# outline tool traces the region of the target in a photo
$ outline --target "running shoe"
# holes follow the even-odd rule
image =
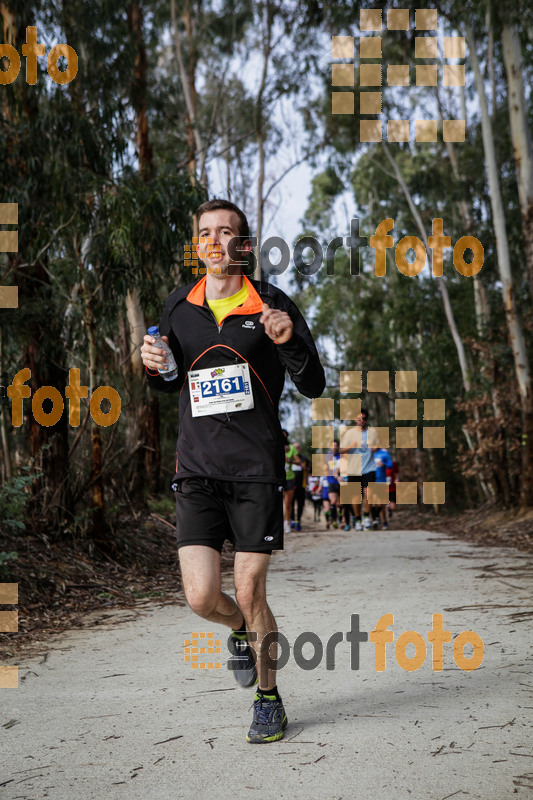
[[[363,526],[365,530],[367,530],[371,529],[371,522],[369,517],[365,517],[363,521]]]
[[[253,650],[248,642],[246,634],[239,634],[232,632],[228,639],[228,648],[232,656],[228,663],[229,669],[233,670],[236,681],[243,687],[246,688],[253,686],[257,681],[257,669]]]
[[[291,532],[291,526],[289,521],[284,521],[284,533],[286,534]]]
[[[350,531],[350,529],[351,529],[349,524],[346,524],[344,528],[345,531]]]
[[[382,529],[384,530],[388,530],[389,528],[388,524],[385,522],[384,524],[383,522]]]
[[[360,521],[356,521],[355,526],[355,530],[358,531],[362,531],[363,529],[363,527]]]
[[[245,739],[251,743],[266,743],[276,741],[282,739],[287,725],[287,717],[281,699],[277,700],[274,696],[264,695],[260,695],[256,693],[254,700],[254,711],[253,720],[249,731]]]
[[[377,530],[379,526],[379,524],[377,520],[375,518],[372,522],[372,528],[375,530]]]
[[[301,523],[299,522],[297,522],[295,526],[295,530],[298,532],[300,532],[302,530],[301,527]]]

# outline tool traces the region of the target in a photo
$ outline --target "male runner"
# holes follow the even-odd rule
[[[282,428],[282,434],[284,438],[285,464],[285,483],[283,495],[284,517],[284,533],[290,533],[291,527],[292,508],[296,484],[295,466],[300,464],[300,459],[296,448],[290,443],[288,431]]]
[[[345,431],[344,443],[346,446],[340,448],[340,454],[352,454],[359,455],[361,459],[360,463],[361,475],[348,475],[348,482],[360,483],[362,490],[364,517],[361,525],[361,503],[353,500],[353,507],[355,518],[355,530],[371,529],[370,508],[368,501],[368,484],[375,481],[375,467],[372,449],[374,445],[374,435],[368,425],[369,411],[365,408],[361,408],[361,412],[356,417],[356,426]]]
[[[396,509],[396,483],[399,477],[399,467],[397,462],[393,457],[392,460],[393,465],[391,469],[387,469],[387,481],[389,484],[389,500],[388,511],[389,519],[392,519],[393,513]]]
[[[164,352],[146,335],[141,351],[151,388],[166,392],[180,392],[175,486],[177,513],[177,535],[184,592],[191,609],[204,618],[232,629],[227,645],[237,658],[230,662],[240,685],[253,686],[258,678],[253,721],[246,740],[257,743],[281,740],[287,719],[263,638],[278,629],[266,599],[266,575],[272,550],[283,550],[283,520],[282,493],[285,477],[284,445],[277,409],[287,370],[300,392],[308,397],[320,397],[325,385],[324,373],[309,329],[295,304],[278,288],[250,280],[241,273],[240,262],[229,255],[237,250],[231,240],[239,236],[240,253],[251,251],[248,223],[243,212],[227,200],[212,200],[201,205],[197,211],[200,241],[197,253],[206,266],[206,277],[173,292],[165,302],[159,330],[177,360],[178,376],[167,383],[157,371],[166,364]],[[220,553],[225,538],[232,540],[236,551],[234,569],[235,600],[221,592]]]
[[[310,462],[302,453],[301,445],[297,442],[293,442],[292,445],[295,449],[299,458],[299,463],[293,463],[293,467],[295,485],[291,511],[291,525],[297,532],[301,532],[301,521],[305,505],[306,495],[306,485],[307,477],[310,466]]]
[[[375,479],[376,483],[388,483],[387,473],[393,468],[393,461],[386,448],[377,448],[373,448],[373,453],[375,468]],[[371,510],[372,514],[372,527],[377,529],[378,525],[378,519],[381,519],[383,530],[388,530],[387,517],[387,503],[383,504],[372,504]]]
[[[330,445],[330,449],[325,457],[325,464],[328,469],[327,474],[329,478],[328,490],[329,512],[326,508],[326,520],[328,523],[328,512],[334,529],[338,528],[337,516],[338,516],[340,496],[340,458],[339,443],[337,440],[333,440]],[[327,527],[329,530],[329,523]]]

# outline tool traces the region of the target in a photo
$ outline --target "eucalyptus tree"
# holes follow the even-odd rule
[[[496,10],[487,16],[487,4],[469,2],[460,7],[455,3],[435,4],[448,35],[465,35],[469,21],[488,48],[485,66],[494,101],[491,118],[482,108],[485,80],[476,66],[476,46],[471,39],[465,90],[440,92],[430,87],[413,87],[407,92],[383,91],[383,117],[390,119],[433,115],[437,118],[468,115],[465,143],[388,144],[363,144],[357,136],[360,118],[357,102],[354,115],[331,115],[331,78],[325,74],[323,96],[306,109],[305,118],[310,131],[324,130],[327,143],[323,159],[336,174],[345,191],[353,180],[353,198],[344,193],[344,202],[354,209],[352,215],[365,215],[370,230],[382,219],[393,216],[391,206],[402,211],[394,215],[398,228],[426,240],[432,217],[442,217],[454,242],[461,234],[477,235],[486,250],[483,271],[472,281],[459,277],[451,267],[440,281],[447,321],[459,362],[449,361],[449,345],[438,367],[459,368],[463,386],[455,394],[468,418],[462,425],[468,442],[473,429],[475,442],[468,445],[477,468],[492,496],[503,494],[509,501],[519,473],[522,481],[522,503],[531,503],[530,488],[531,453],[529,360],[531,351],[530,335],[520,321],[531,311],[524,294],[526,270],[520,268],[528,242],[529,150],[525,109],[516,72],[517,52],[514,48],[514,72],[506,71],[513,96],[519,99],[509,107],[515,116],[514,148],[523,156],[513,165],[501,44],[491,22]],[[323,283],[317,301],[319,310],[325,308],[336,340],[347,331],[345,349],[353,339],[356,352],[364,334],[350,323],[349,312],[359,315],[363,289],[354,290],[354,304],[334,300],[337,291]],[[355,3],[351,9],[325,9],[309,2],[303,11],[330,34],[357,35],[360,5]],[[388,64],[413,62],[415,30],[388,32],[383,39],[382,66],[384,75]],[[514,421],[514,389],[502,396],[503,365],[510,357],[514,357],[514,372],[522,409],[522,468],[517,470]],[[487,425],[492,416],[500,463],[508,463],[508,474],[502,477],[487,446]],[[517,222],[517,177],[524,223],[522,236]],[[516,24],[516,17],[507,16],[508,9],[499,9],[499,32],[503,23]],[[316,182],[305,221],[308,228],[316,201]],[[381,312],[380,298],[371,292],[366,300]],[[355,90],[358,90],[359,63],[355,61]],[[510,12],[525,8],[522,3],[510,4]],[[417,3],[405,3],[413,18]],[[393,273],[396,284],[406,284],[406,279]],[[434,283],[433,278],[419,286],[426,289]],[[487,387],[491,377],[498,376],[496,385]],[[436,313],[432,294],[430,315]],[[314,225],[319,235],[327,228]],[[387,174],[396,180],[396,187],[388,181]],[[406,308],[401,309],[402,316],[411,316]],[[495,204],[499,193],[506,199]],[[527,68],[530,52],[524,53]],[[503,408],[511,412],[509,417],[502,413]],[[497,146],[488,149],[491,139]],[[376,2],[367,7],[381,8]],[[334,207],[330,197],[326,206]]]
[[[1,148],[7,155],[0,164],[1,181],[6,190],[3,200],[19,203],[19,253],[4,256],[1,278],[19,285],[20,303],[17,311],[2,310],[4,371],[9,375],[28,365],[32,372],[32,389],[52,385],[63,395],[69,368],[77,367],[88,385],[115,384],[128,407],[122,353],[131,354],[124,340],[123,311],[127,294],[135,289],[149,314],[157,319],[161,301],[180,271],[176,244],[190,237],[190,216],[200,197],[178,165],[147,177],[139,173],[132,145],[143,118],[131,94],[136,52],[131,23],[121,3],[97,4],[79,2],[56,9],[18,4],[15,10],[3,4],[6,35],[20,51],[27,25],[36,24],[45,41],[67,41],[78,54],[78,75],[67,87],[53,84],[38,61],[37,84],[28,86],[23,80],[2,88],[3,113],[0,134]],[[110,542],[105,523],[104,493],[107,483],[123,494],[130,460],[123,446],[127,430],[124,417],[109,431],[92,422],[88,441],[89,407],[78,430],[70,427],[67,403],[56,425],[39,426],[28,407],[23,431],[12,431],[9,444],[16,449],[18,465],[28,459],[41,474],[35,485],[35,510],[50,523],[76,525],[89,491],[89,522],[94,538],[108,547]],[[147,452],[145,438],[139,444]]]

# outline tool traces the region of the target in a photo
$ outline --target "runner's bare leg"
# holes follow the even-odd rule
[[[235,629],[241,628],[243,615],[236,603],[231,597],[221,591],[220,554],[213,548],[201,545],[188,545],[179,548],[179,555],[182,579],[185,594],[188,604],[196,614],[214,623],[220,623]]]
[[[284,522],[291,522],[292,510],[292,505],[294,493],[294,489],[289,490],[285,490],[283,494],[284,508]]]
[[[258,688],[265,690],[274,688],[276,684],[276,671],[270,667],[277,661],[277,643],[272,644],[268,649],[262,647],[262,640],[268,633],[277,632],[277,624],[267,603],[266,596],[266,576],[271,556],[262,553],[238,552],[235,555],[234,572],[234,579],[237,604],[242,611],[246,622],[247,631],[256,633],[257,637],[256,641],[248,640],[255,651],[258,675]]]

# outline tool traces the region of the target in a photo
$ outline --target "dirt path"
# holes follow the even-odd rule
[[[286,551],[274,557],[269,580],[270,604],[291,647],[302,632],[316,633],[325,649],[317,668],[304,671],[302,661],[320,652],[308,643],[297,658],[292,651],[278,681],[290,720],[283,742],[252,747],[243,740],[251,719],[252,691],[239,689],[227,669],[194,670],[184,660],[183,642],[194,632],[212,631],[224,642],[224,631],[197,620],[185,605],[152,604],[140,610],[115,612],[118,624],[73,631],[50,640],[45,656],[20,657],[20,688],[0,691],[1,799],[30,800],[47,797],[57,800],[175,800],[179,798],[281,798],[442,800],[449,797],[490,800],[533,796],[532,677],[531,665],[533,560],[530,555],[496,548],[476,548],[434,532],[398,531],[367,533],[315,530],[289,536]],[[359,669],[351,669],[351,645],[346,639],[353,615],[359,615],[361,631],[372,632],[383,613],[392,613],[394,642],[386,645],[386,670],[378,673],[374,668],[375,644],[361,642]],[[464,630],[476,632],[484,642],[484,659],[478,670],[463,671],[453,662],[453,640]],[[418,671],[404,671],[395,658],[396,639],[404,631],[418,631],[426,642],[427,656]],[[434,613],[441,613],[452,641],[444,646],[443,671],[434,671],[427,637]],[[335,651],[335,669],[326,670],[326,644],[335,631],[345,634]],[[408,645],[406,656],[413,656],[414,645]]]

